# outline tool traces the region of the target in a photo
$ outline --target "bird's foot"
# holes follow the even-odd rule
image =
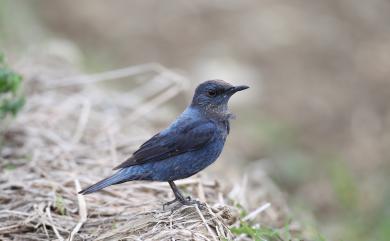
[[[185,205],[190,206],[195,205],[199,207],[200,208],[204,208],[206,205],[203,203],[197,200],[193,199],[189,196],[187,196],[187,197],[181,200],[179,200],[182,205]]]
[[[166,207],[169,206],[174,203],[179,201],[179,199],[175,198],[176,199],[167,202],[163,204],[163,209],[165,212]]]
[[[206,205],[203,203],[197,200],[193,199],[189,196],[181,198],[175,198],[174,200],[167,202],[163,204],[163,210],[165,211],[167,206],[169,206],[174,203],[178,202],[182,205],[175,206],[177,207],[175,209],[180,207],[181,206],[190,206],[197,205],[200,209],[205,208]]]

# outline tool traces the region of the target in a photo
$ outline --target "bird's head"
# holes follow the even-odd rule
[[[191,106],[200,108],[204,111],[219,114],[225,114],[227,111],[227,105],[229,100],[232,95],[239,91],[245,90],[250,87],[244,85],[238,86],[234,86],[224,81],[220,80],[209,80],[202,83],[196,88],[194,96],[192,101]]]

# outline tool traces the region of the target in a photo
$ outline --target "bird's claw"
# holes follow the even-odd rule
[[[196,205],[200,208],[202,209],[203,208],[206,206],[205,204],[197,200],[193,199],[189,196],[186,197],[182,199],[175,198],[174,200],[167,202],[163,204],[163,209],[165,212],[166,207],[174,203],[178,202],[182,205],[185,206],[189,206]],[[180,204],[179,206],[176,207],[180,207]]]
[[[190,206],[195,205],[200,208],[202,209],[203,208],[206,206],[205,204],[197,200],[191,198],[191,197],[187,197],[183,200],[179,200],[182,205],[185,205]]]
[[[167,202],[163,204],[163,209],[165,212],[165,208],[170,205],[178,201],[179,201],[176,197],[175,199]]]

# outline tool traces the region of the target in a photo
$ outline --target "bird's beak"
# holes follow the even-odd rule
[[[229,89],[228,92],[231,94],[233,94],[239,91],[241,91],[249,88],[249,86],[243,85],[239,85],[241,86],[236,86]]]

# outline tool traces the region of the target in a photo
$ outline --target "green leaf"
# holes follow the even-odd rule
[[[22,77],[19,75],[7,69],[1,68],[0,69],[0,93],[13,92],[11,93],[16,94],[21,85]]]
[[[24,97],[20,95],[21,90],[22,76],[8,68],[4,61],[5,57],[0,51],[0,119],[4,119],[8,115],[10,114],[14,116],[18,113],[23,106],[25,102]]]
[[[4,99],[0,105],[0,118],[4,118],[7,113],[10,113],[15,116],[17,113],[23,106],[25,102],[25,99],[22,97],[20,97],[16,99]]]

